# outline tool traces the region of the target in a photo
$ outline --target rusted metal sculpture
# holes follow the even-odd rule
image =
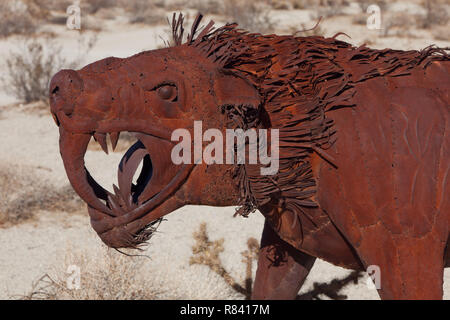
[[[253,297],[257,299],[287,299],[294,298],[317,257],[339,266],[354,269],[365,269],[371,265],[379,265],[381,280],[380,296],[384,299],[442,298],[443,268],[449,266],[450,178],[449,110],[450,64],[447,49],[429,47],[421,51],[375,50],[364,46],[356,47],[335,38],[264,35],[247,33],[231,23],[215,30],[212,22],[200,30],[201,16],[197,17],[186,40],[183,44],[183,16],[173,17],[173,47],[140,53],[127,59],[108,58],[89,65],[78,71],[64,70],[55,75],[50,86],[51,110],[60,131],[60,149],[68,177],[74,189],[87,204],[92,226],[109,247],[135,247],[149,239],[161,217],[186,204],[219,206],[240,205],[238,213],[244,216],[258,208],[266,218]],[[194,120],[203,120],[203,128],[278,128],[280,136],[280,170],[273,176],[260,176],[260,165],[239,165],[173,164],[169,155],[174,144],[170,139],[172,130],[180,128],[192,129]],[[122,131],[134,132],[138,140],[126,153],[119,166],[118,185],[111,194],[96,183],[84,166],[84,155],[92,135],[107,152],[106,136],[110,136],[113,147]],[[144,167],[136,184],[130,182],[141,160]]]

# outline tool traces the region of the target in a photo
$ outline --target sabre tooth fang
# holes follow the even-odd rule
[[[120,192],[118,187],[114,184],[113,185],[113,189],[116,196],[117,197],[121,196],[120,195]]]
[[[111,134],[110,132],[110,137],[112,148],[113,152],[114,151],[117,145],[118,140],[120,135],[120,132],[112,132]]]
[[[132,207],[133,202],[133,198],[131,194],[128,196],[128,203],[127,203],[129,207]]]
[[[103,151],[107,154],[108,154],[108,149],[106,139],[106,134],[100,133],[94,133],[94,138],[100,145]]]

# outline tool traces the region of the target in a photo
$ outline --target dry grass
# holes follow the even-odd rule
[[[223,13],[224,7],[224,3],[223,1],[215,0],[192,0],[187,4],[189,7],[194,9],[203,14],[219,14]]]
[[[448,12],[445,5],[441,1],[435,0],[425,0],[421,3],[425,9],[425,14],[419,13],[413,13],[406,11],[390,11],[386,1],[380,0],[360,0],[356,2],[360,5],[362,12],[352,17],[352,24],[365,25],[369,16],[366,12],[368,6],[374,4],[380,5],[382,16],[382,28],[380,32],[380,36],[385,37],[393,36],[410,38],[415,36],[415,32],[417,28],[422,29],[431,29],[435,39],[437,39],[436,35],[439,33],[435,31],[435,27],[448,25],[449,19]],[[446,40],[448,37],[444,35],[440,40]]]
[[[384,12],[387,6],[387,1],[385,0],[357,0],[353,2],[355,2],[360,6],[361,10],[365,13],[367,12],[367,8],[371,5],[378,5],[382,11],[383,12]]]
[[[34,33],[36,27],[36,23],[24,2],[20,1],[2,1],[0,4],[0,37],[7,37],[14,34],[29,34]]]
[[[446,8],[443,4],[438,1],[434,0],[425,0],[423,4],[426,10],[426,14],[424,16],[422,15],[416,17],[416,22],[418,27],[428,29],[435,25],[444,25],[448,24],[449,20],[449,15]]]
[[[42,41],[31,38],[26,38],[17,46],[16,50],[12,51],[6,61],[7,68],[6,73],[1,79],[3,83],[12,93],[15,97],[27,103],[40,100],[45,101],[48,97],[48,93],[47,86],[52,76],[67,63],[61,54],[62,47],[56,45],[54,41],[48,38]]]
[[[43,10],[47,11],[47,12],[51,10],[59,12],[66,12],[67,7],[75,3],[74,2],[73,0],[30,0],[32,1],[38,5]],[[86,2],[88,1],[82,1],[84,2],[82,3]]]
[[[369,15],[366,13],[363,13],[355,15],[352,18],[352,23],[358,25],[365,25],[367,24],[367,20]]]
[[[434,38],[434,39],[444,41],[450,41],[450,28],[446,27],[435,27],[432,33]]]
[[[220,254],[224,251],[223,245],[224,239],[222,239],[211,241],[208,236],[206,223],[202,223],[197,232],[195,232],[193,236],[196,242],[196,243],[192,249],[193,254],[189,261],[191,265],[196,264],[209,266],[208,267],[213,271],[219,275],[232,289],[239,293],[244,295],[246,299],[250,299],[252,291],[252,285],[253,281],[252,274],[253,262],[258,259],[259,245],[257,240],[253,238],[249,238],[247,242],[248,249],[241,253],[243,257],[243,262],[245,266],[245,274],[244,283],[242,284],[231,276],[224,266],[220,258]]]
[[[351,1],[343,0],[271,0],[272,7],[276,9],[280,9],[287,10],[292,8],[301,10],[308,9],[320,10],[320,12],[324,17],[328,17],[343,14],[342,9],[346,6],[348,6]],[[372,4],[375,0],[372,0]]]
[[[96,14],[100,9],[104,9],[113,8],[117,6],[119,2],[118,0],[86,0],[88,1],[83,1],[82,7],[82,11],[83,10],[89,14]],[[135,2],[133,1],[128,1],[131,2]]]
[[[404,36],[410,34],[411,28],[407,27],[411,25],[412,17],[406,13],[401,12],[397,12],[389,15],[385,15],[382,21],[382,26],[381,35],[382,37],[395,36]]]
[[[51,186],[48,182],[38,178],[29,168],[21,168],[4,165],[0,165],[0,226],[6,227],[20,223],[34,218],[36,213],[40,210],[74,212],[82,209],[83,203],[70,186],[66,186],[60,189]]]
[[[225,3],[224,14],[231,22],[235,22],[239,24],[239,27],[250,31],[264,34],[268,33],[273,32],[274,27],[273,22],[270,18],[270,7],[260,3],[252,1],[238,0],[230,0]]]
[[[158,7],[154,4],[145,0],[136,0],[134,1],[125,1],[121,3],[121,7],[126,11],[129,17],[129,22],[133,24],[138,23],[149,25],[155,25],[159,24],[166,23],[166,11]]]
[[[86,252],[78,252],[71,249],[67,251],[64,264],[60,267],[56,268],[50,273],[46,273],[33,283],[29,292],[18,298],[29,300],[145,300],[154,299],[162,290],[148,279],[148,272],[145,268],[143,257],[129,257],[109,249],[102,248],[101,252],[87,254]],[[77,288],[77,280],[75,269],[79,269],[79,287]],[[75,268],[69,270],[69,266],[74,266]]]
[[[192,249],[193,254],[190,260],[190,264],[196,264],[208,266],[213,271],[217,274],[234,290],[239,293],[244,295],[247,300],[251,298],[253,283],[253,262],[258,259],[259,249],[259,244],[257,240],[253,238],[249,238],[247,242],[248,249],[241,253],[243,257],[243,261],[245,268],[243,284],[233,278],[223,265],[219,255],[224,251],[223,245],[224,239],[211,241],[208,236],[206,223],[202,223],[199,227],[198,231],[194,233],[195,244]],[[347,276],[341,279],[334,279],[327,283],[321,283],[315,282],[312,289],[296,297],[300,300],[319,300],[325,297],[337,300],[347,299],[347,296],[341,293],[344,288],[351,284],[357,284],[359,279],[364,276],[364,272],[358,271],[353,271]]]
[[[107,9],[116,7],[121,4],[121,0],[81,0],[80,3],[81,10],[84,15],[88,14],[90,15],[95,14],[101,9]],[[76,1],[72,0],[26,0],[36,3],[40,7],[48,11],[64,12],[65,14],[67,8],[71,5],[75,4]]]
[[[337,16],[345,14],[344,13],[343,9],[346,4],[346,2],[342,1],[334,0],[336,1],[327,1],[327,3],[318,8],[317,9],[317,17],[329,18],[332,17]]]
[[[32,38],[23,38],[17,46],[11,51],[6,59],[6,72],[0,77],[0,81],[5,88],[18,99],[26,103],[37,101],[48,101],[48,85],[53,75],[62,68],[75,68],[81,65],[86,53],[91,50],[96,41],[96,37],[84,37],[80,35],[78,46],[79,56],[71,61],[69,61],[62,56],[62,47],[54,40],[48,37],[40,39]]]
[[[299,10],[305,9],[309,9],[316,8],[322,5],[323,5],[324,0],[289,0],[285,2],[290,4],[294,9],[301,9]],[[276,0],[272,0],[273,5],[284,2],[284,1]]]

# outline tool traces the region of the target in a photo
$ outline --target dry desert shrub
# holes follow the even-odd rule
[[[270,0],[269,3],[269,4],[273,9],[278,10],[289,10],[293,8],[293,5],[289,2],[291,1],[283,0]]]
[[[86,13],[91,14],[95,14],[101,9],[107,9],[116,7],[119,3],[119,1],[117,0],[86,0],[82,2],[82,10],[85,10]],[[131,2],[135,2],[133,1],[128,1]]]
[[[438,1],[434,0],[426,0],[422,3],[426,10],[426,15],[418,15],[416,18],[417,26],[421,28],[426,28],[424,29],[430,28],[435,25],[445,25],[449,23],[449,15],[446,6],[442,3]]]
[[[49,11],[66,12],[67,7],[75,3],[75,1],[73,0],[30,0],[35,2],[38,6],[44,10]]]
[[[414,21],[412,16],[406,13],[402,12],[398,12],[391,14],[383,16],[382,22],[381,37],[396,36],[401,36],[410,35],[411,25]]]
[[[0,2],[0,36],[6,36],[17,34],[25,34],[29,35],[35,33],[41,23],[47,20],[50,15],[51,17],[51,11],[55,9],[55,3],[61,4],[69,1],[43,0],[8,0]]]
[[[39,178],[28,168],[19,168],[2,164],[0,167],[0,226],[5,227],[17,224],[35,217],[36,212],[41,210],[74,212],[82,208],[83,203],[70,186],[66,186],[62,188],[56,188],[47,181]]]
[[[290,0],[291,4],[294,9],[308,9],[317,7],[320,1],[316,0]]]
[[[340,0],[336,0],[332,1],[326,1],[326,3],[317,9],[317,17],[319,17],[328,18],[344,14],[344,7],[347,3],[347,2]]]
[[[223,245],[224,239],[222,239],[211,241],[208,236],[206,223],[201,223],[198,232],[194,232],[195,246],[192,248],[193,254],[190,259],[190,265],[194,264],[205,265],[220,276],[232,289],[239,293],[244,295],[247,300],[251,298],[253,280],[252,275],[253,262],[258,259],[259,245],[257,240],[253,238],[249,238],[247,242],[248,249],[241,253],[243,257],[243,262],[245,266],[245,273],[244,284],[242,284],[231,276],[224,266],[220,258],[220,254],[224,251]]]
[[[41,20],[50,24],[65,25],[67,22],[68,15],[67,10],[72,5],[80,5],[81,21],[81,27],[80,32],[83,32],[87,30],[94,31],[101,31],[103,24],[102,18],[103,19],[108,15],[114,15],[114,13],[110,11],[118,6],[119,0],[84,0],[77,2],[77,0],[28,0],[31,1],[39,2],[44,9],[45,7],[48,12]]]
[[[438,28],[434,28],[433,32],[432,32],[434,39],[444,41],[450,41],[450,28],[446,27],[436,27]]]
[[[15,49],[11,50],[6,59],[6,72],[0,77],[0,81],[5,89],[18,99],[26,103],[37,101],[48,101],[48,86],[52,76],[61,69],[66,68],[75,68],[81,65],[85,55],[91,50],[96,41],[96,36],[86,37],[80,35],[78,46],[79,55],[70,61],[62,56],[62,46],[57,43],[56,40],[46,37],[42,39],[30,38],[23,38],[16,47]]]
[[[129,22],[133,24],[134,23],[138,23],[150,25],[154,25],[161,24],[166,22],[166,12],[155,4],[151,2],[144,0],[137,0],[133,1],[125,1],[121,2],[121,6],[125,9],[129,17]]]
[[[56,268],[49,273],[45,274],[32,284],[31,290],[19,298],[29,300],[146,300],[153,299],[163,291],[156,283],[149,280],[143,257],[129,257],[112,250],[103,248],[95,253],[82,252],[71,249],[67,252],[64,265]],[[79,272],[79,279],[76,273]]]
[[[224,13],[227,18],[231,20],[231,22],[235,22],[239,24],[239,27],[250,31],[265,34],[273,31],[274,25],[270,18],[270,8],[263,3],[253,1],[237,0],[230,0],[225,2]]]
[[[359,13],[361,14],[357,14],[352,17],[352,23],[358,25],[365,25],[367,24],[367,20],[369,15],[365,13]]]
[[[223,1],[215,0],[194,0],[188,3],[189,8],[190,8],[194,9],[203,14],[219,14],[223,13],[224,8],[223,6],[224,2]]]
[[[48,17],[47,20],[50,24],[61,25],[66,25],[67,21],[67,15],[65,14],[55,14]]]
[[[349,5],[351,1],[343,0],[290,0],[285,2],[290,2],[290,6],[295,9],[321,9],[325,13],[331,16],[338,14],[342,14],[342,8]],[[274,2],[279,2],[283,0],[271,0]]]
[[[66,12],[67,8],[71,5],[79,5],[83,14],[95,14],[101,9],[107,9],[117,7],[121,2],[121,0],[68,0],[27,0],[29,1],[33,1],[37,3],[42,7],[49,11]],[[127,2],[132,2],[131,0]]]
[[[206,223],[201,223],[198,231],[194,233],[195,244],[192,249],[193,253],[190,260],[190,264],[206,265],[213,271],[223,278],[228,285],[235,291],[244,295],[246,299],[250,299],[252,292],[253,282],[252,273],[253,262],[258,259],[259,249],[259,245],[257,240],[253,238],[249,238],[247,242],[248,249],[241,253],[243,257],[243,262],[245,266],[245,275],[244,284],[240,283],[231,276],[224,266],[220,258],[220,254],[224,251],[223,245],[224,239],[211,241],[208,236]],[[353,271],[345,277],[340,279],[334,279],[327,283],[322,283],[314,282],[312,289],[296,297],[300,300],[320,300],[325,297],[337,300],[347,299],[347,295],[340,293],[344,288],[351,284],[357,284],[360,279],[365,275],[360,271]]]
[[[56,45],[54,41],[47,37],[44,41],[31,38],[25,38],[10,55],[6,60],[6,75],[2,76],[2,81],[5,87],[11,93],[18,99],[27,103],[40,100],[44,101],[48,99],[48,93],[47,86],[51,78],[62,66],[66,64],[66,60],[61,55],[61,47]]]
[[[14,34],[29,34],[34,33],[36,28],[36,24],[30,13],[26,4],[22,1],[15,0],[17,1],[0,1],[0,37],[7,37]]]
[[[295,9],[315,9],[321,6],[325,6],[332,5],[337,1],[335,0],[290,0],[286,1],[289,2],[291,6]],[[280,0],[272,0],[272,3],[283,2]]]
[[[379,6],[382,11],[384,12],[387,7],[387,1],[385,0],[357,0],[354,2],[356,2],[364,13],[366,13],[369,6],[371,5],[375,5]]]

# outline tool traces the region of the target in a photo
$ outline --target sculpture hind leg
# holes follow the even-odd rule
[[[443,284],[444,256],[445,244],[430,233],[420,238],[413,238],[402,235],[394,236],[388,235],[379,230],[377,232],[375,227],[372,233],[373,237],[369,237],[367,233],[358,250],[361,258],[364,262],[366,269],[370,266],[376,266],[372,270],[377,269],[380,271],[374,277],[378,279],[380,286],[378,291],[382,299],[442,299],[443,295]],[[375,248],[373,243],[378,243]]]
[[[252,299],[258,300],[261,299],[295,299],[310,270],[312,267],[316,258],[301,252],[279,238],[266,221],[264,228],[261,241],[261,247],[258,262],[258,266],[252,295]]]

